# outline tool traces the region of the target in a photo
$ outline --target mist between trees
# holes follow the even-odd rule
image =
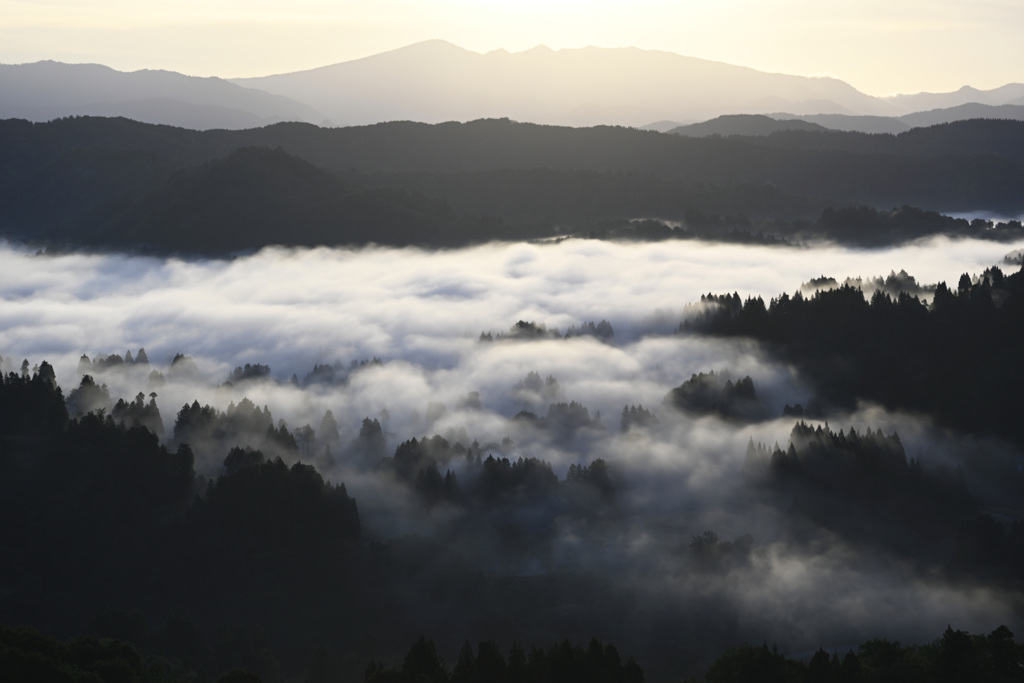
[[[784,653],[847,651],[875,637],[924,644],[947,628],[988,634],[1002,624],[1017,633],[1022,553],[1020,439],[1008,411],[1019,372],[1008,340],[1019,337],[1022,276],[999,262],[1008,247],[975,242],[919,244],[884,252],[582,243],[551,246],[481,247],[458,258],[412,251],[269,251],[228,263],[77,255],[41,258],[5,250],[4,379],[0,392],[2,502],[18,522],[5,543],[3,622],[36,626],[62,637],[88,632],[124,639],[210,677],[239,666],[270,680],[311,675],[314,659],[340,679],[362,680],[369,658],[397,668],[423,635],[450,666],[466,641],[542,648],[600,640],[640,663],[648,681],[699,675],[731,646],[768,642]],[[620,268],[616,278],[603,277],[611,260]],[[867,294],[842,284],[858,277]]]

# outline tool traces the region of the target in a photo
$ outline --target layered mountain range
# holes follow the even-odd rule
[[[606,234],[631,227],[635,218],[654,217],[687,226],[688,235],[719,239],[830,239],[861,245],[890,244],[937,233],[962,235],[967,226],[921,210],[959,214],[985,212],[1010,219],[1024,214],[1024,122],[974,120],[914,129],[897,135],[808,130],[780,131],[771,135],[689,137],[623,127],[560,127],[493,119],[435,124],[396,122],[336,128],[289,122],[240,131],[198,131],[134,122],[124,118],[78,117],[43,123],[0,120],[0,235],[29,242],[221,255],[277,244],[300,246],[379,243],[396,245],[449,246],[488,241]],[[1019,222],[1001,231],[981,220],[971,233],[998,239],[1019,238]]]
[[[608,124],[669,130],[728,114],[768,115],[776,121],[799,119],[831,129],[896,133],[910,128],[971,118],[1024,119],[1024,84],[1009,84],[986,92],[966,86],[953,93],[922,93],[882,98],[871,96],[838,79],[777,74],[655,50],[592,47],[554,50],[541,46],[516,54],[501,50],[481,54],[435,39],[364,58],[305,71],[245,79],[198,78],[165,71],[120,72],[100,65],[74,65],[51,62],[0,66],[0,117],[44,121],[68,115],[123,116],[139,121],[197,129],[245,129],[282,121],[299,121],[325,125],[360,125],[396,120],[437,122],[497,117],[536,123],[572,126]]]

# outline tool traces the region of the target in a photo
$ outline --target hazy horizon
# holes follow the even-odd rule
[[[497,50],[482,54],[436,38],[363,58],[296,72],[248,78],[201,78],[154,68],[128,72],[103,64],[72,64],[51,60],[0,67],[0,118],[47,121],[68,116],[125,117],[143,122],[195,129],[250,129],[281,121],[298,121],[330,127],[367,125],[392,121],[444,122],[500,119],[568,127],[621,126],[662,130],[727,115],[756,114],[785,118],[809,117],[829,128],[867,132],[892,132],[968,118],[1024,119],[1024,84],[1008,84],[986,91],[970,88],[944,93],[921,93],[884,98],[867,95],[843,80],[775,73],[659,50],[635,48],[589,48],[553,50],[542,46],[519,52]]]
[[[940,3],[903,3],[897,7],[873,2],[820,4],[797,0],[769,5],[748,0],[680,6],[650,0],[640,3],[529,3],[448,1],[425,3],[395,0],[372,6],[302,0],[284,10],[271,3],[223,4],[214,11],[199,3],[147,3],[141,6],[119,0],[105,0],[83,4],[54,0],[43,3],[8,2],[0,3],[0,64],[26,63],[49,59],[71,63],[100,63],[119,70],[159,69],[199,76],[242,78],[295,72],[358,59],[427,40],[442,39],[480,54],[502,49],[518,53],[542,44],[554,50],[592,46],[653,49],[775,73],[809,76],[829,75],[875,96],[922,92],[950,92],[967,85],[984,90],[1024,80],[1013,52],[1015,33],[1024,16],[1024,9],[1007,2],[982,6],[957,0]]]

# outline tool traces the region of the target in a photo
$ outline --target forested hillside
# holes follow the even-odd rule
[[[136,123],[125,119],[72,118],[43,123],[0,121],[0,200],[0,229],[10,237],[86,245],[219,254],[273,244],[360,244],[373,241],[391,244],[450,245],[596,231],[647,216],[688,223],[687,216],[717,215],[722,236],[732,229],[783,234],[778,222],[802,221],[816,237],[859,240],[818,220],[824,209],[863,206],[886,210],[909,204],[927,211],[987,211],[1013,215],[1023,210],[1019,188],[1024,185],[1023,122],[973,120],[913,130],[895,136],[827,131],[785,131],[761,137],[693,138],[617,127],[565,128],[492,120],[431,125],[405,121],[332,130],[305,124],[281,124],[244,131],[196,131]],[[922,229],[927,235],[949,231],[934,220]]]

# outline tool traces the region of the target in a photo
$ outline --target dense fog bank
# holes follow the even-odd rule
[[[0,294],[5,299],[0,346],[6,356],[46,355],[64,378],[76,368],[79,354],[108,354],[145,346],[153,362],[168,363],[176,353],[189,354],[207,371],[224,370],[252,361],[270,365],[278,378],[306,372],[316,363],[377,357],[387,360],[405,360],[431,369],[456,367],[465,353],[461,340],[474,340],[481,331],[503,331],[520,319],[562,329],[584,321],[606,319],[614,325],[617,342],[632,341],[650,332],[673,332],[684,306],[708,292],[731,292],[768,298],[824,274],[839,279],[883,275],[903,269],[923,283],[952,282],[964,271],[981,271],[1020,245],[939,239],[894,248],[868,251],[825,246],[814,249],[671,242],[627,245],[576,239],[553,245],[499,244],[460,250],[426,252],[414,249],[271,249],[230,261],[181,261],[107,255],[34,256],[10,245],[0,252]]]
[[[230,261],[181,261],[107,255],[35,256],[10,246],[0,251],[0,352],[18,364],[22,358],[49,360],[64,387],[78,385],[81,354],[94,360],[143,348],[166,382],[153,387],[148,366],[123,366],[97,375],[115,398],[156,391],[168,434],[179,406],[194,400],[222,409],[246,396],[294,426],[317,425],[326,410],[333,410],[343,430],[357,430],[363,417],[391,414],[389,429],[400,440],[460,422],[451,413],[434,425],[427,404],[440,403],[453,412],[460,398],[477,391],[483,409],[509,418],[521,409],[546,409],[545,400],[577,401],[615,423],[624,404],[658,404],[667,391],[698,371],[727,370],[738,378],[749,374],[775,417],[786,403],[807,402],[807,391],[790,368],[769,364],[754,344],[671,337],[690,305],[710,291],[768,298],[825,274],[841,281],[905,270],[921,283],[954,282],[960,274],[997,264],[1014,245],[939,239],[887,250],[863,251],[827,246],[811,249],[695,243],[619,244],[578,239],[551,245],[491,245],[465,250],[426,252],[414,249],[294,250],[270,249]],[[612,323],[614,338],[603,343],[590,336],[525,344],[480,344],[480,332],[503,333],[520,320],[565,332],[575,325],[600,319]],[[316,365],[330,364],[339,380],[353,362],[382,359],[342,383],[314,381],[303,389],[286,384],[294,374],[301,383]],[[547,397],[513,396],[512,387],[531,371],[557,379],[559,394]],[[249,364],[269,366],[271,382],[246,382],[234,387],[222,386],[233,368]],[[191,357],[195,363],[168,368],[177,353]],[[504,437],[500,424],[494,433],[473,435],[482,442]]]
[[[1019,471],[1019,450],[991,436],[950,431],[929,415],[892,409],[852,396],[848,406],[815,413],[813,380],[753,340],[676,333],[706,292],[729,292],[769,299],[823,276],[871,285],[871,278],[906,270],[927,297],[929,285],[985,270],[1018,245],[940,239],[878,251],[682,243],[632,244],[572,240],[550,245],[491,245],[458,251],[274,249],[229,261],[181,261],[107,255],[34,255],[11,246],[0,250],[0,345],[6,372],[30,374],[43,359],[52,364],[72,418],[94,410],[153,428],[170,449],[189,444],[196,474],[207,481],[228,478],[256,462],[255,455],[311,465],[354,498],[364,541],[382,544],[426,585],[465,573],[518,579],[582,577],[609,592],[606,605],[578,604],[538,616],[535,635],[564,628],[574,636],[613,638],[648,658],[655,673],[700,665],[710,648],[771,639],[790,652],[847,646],[880,634],[907,642],[933,635],[948,625],[985,633],[1001,623],[1020,629],[1020,600],[1013,588],[974,573],[956,529],[973,514],[998,508],[1011,521],[1020,507],[999,473]],[[453,599],[440,588],[392,598],[403,603],[405,627],[431,633],[450,649],[465,637],[512,638],[528,619],[483,626],[472,599]],[[704,652],[674,651],[663,628],[708,631],[695,639]],[[824,452],[841,454],[843,470],[815,464]],[[785,469],[786,457],[808,463],[804,479]],[[509,595],[496,591],[486,609],[498,611]],[[543,593],[525,588],[524,606]]]

